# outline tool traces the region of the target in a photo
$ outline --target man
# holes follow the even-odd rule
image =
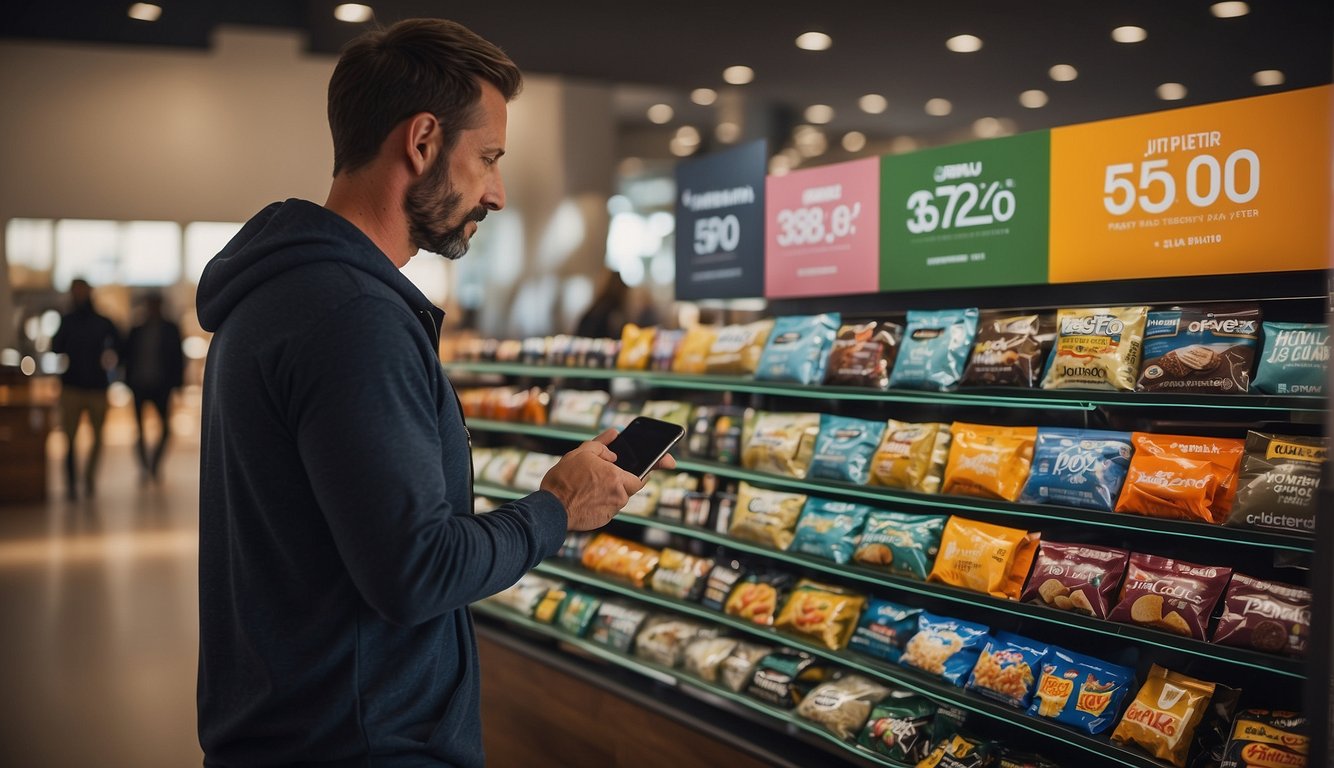
[[[334,146],[334,180],[324,208],[298,199],[271,205],[249,222],[204,271],[197,294],[201,325],[214,333],[205,372],[201,485],[199,731],[207,766],[474,766],[482,764],[477,657],[468,604],[505,588],[560,546],[567,532],[603,526],[642,485],[611,462],[610,431],[566,454],[542,481],[540,491],[486,514],[472,515],[470,445],[457,399],[437,362],[437,332],[443,317],[398,270],[421,248],[457,259],[484,216],[506,202],[497,162],[504,153],[507,103],[520,89],[520,73],[500,50],[456,23],[414,19],[360,37],[343,52],[329,86],[329,116]]]
[[[96,311],[93,305],[91,284],[82,279],[74,279],[70,286],[71,311],[62,317],[60,326],[52,341],[52,350],[67,357],[67,366],[62,375],[61,406],[62,427],[67,439],[66,470],[66,495],[69,500],[77,500],[78,467],[76,437],[82,417],[86,411],[93,434],[93,443],[85,464],[83,474],[86,496],[93,495],[102,442],[102,431],[108,409],[107,392],[116,361],[115,351],[119,346],[119,332],[110,320]]]
[[[184,364],[179,327],[164,317],[162,295],[152,292],[145,298],[145,318],[129,332],[124,351],[126,385],[133,391],[138,435],[138,450],[143,480],[157,480],[162,458],[170,437],[169,409],[171,393],[182,385]],[[149,403],[155,408],[161,427],[157,446],[150,447],[144,430],[144,412]]]

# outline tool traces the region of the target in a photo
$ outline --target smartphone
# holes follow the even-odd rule
[[[633,419],[608,446],[616,455],[615,465],[631,473],[642,481],[654,466],[685,433],[684,427],[673,423],[642,416]]]

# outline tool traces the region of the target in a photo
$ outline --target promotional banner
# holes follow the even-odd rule
[[[876,292],[879,274],[879,159],[871,158],[768,177],[766,195],[765,297],[784,298]]]
[[[895,291],[1045,283],[1047,279],[1049,132],[1041,131],[1011,137],[956,145],[881,158],[881,246],[879,291]]]
[[[764,288],[764,197],[767,160],[765,142],[757,141],[737,148],[680,163],[676,169],[676,298],[682,300],[748,298],[761,296]]]
[[[1316,269],[1327,267],[1330,201],[1331,90],[1326,86],[1241,100],[1186,108],[1052,130],[1050,283]]]

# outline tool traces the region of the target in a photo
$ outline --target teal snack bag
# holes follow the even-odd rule
[[[889,383],[890,388],[945,390],[957,384],[963,375],[977,330],[979,311],[975,308],[928,311],[908,311],[907,325],[897,359]]]
[[[864,485],[869,477],[870,464],[886,428],[887,423],[826,414],[822,414],[813,457],[807,472],[807,477],[835,480]]]
[[[845,564],[850,561],[855,547],[856,538],[872,508],[867,505],[809,497],[797,524],[794,538],[787,551],[811,555],[831,560],[839,564]]]
[[[868,516],[865,527],[854,554],[854,560],[861,564],[888,569],[892,574],[923,581],[927,578],[936,557],[947,518],[942,515],[922,515],[876,510]]]
[[[850,641],[850,647],[865,654],[894,663],[898,662],[907,643],[918,630],[918,622],[922,609],[905,606],[888,601],[872,598],[862,615]]]
[[[1329,355],[1329,330],[1327,325],[1272,322],[1263,322],[1263,345],[1256,377],[1252,384],[1253,390],[1267,394],[1321,396],[1325,394],[1325,381]]]
[[[823,380],[827,361],[841,322],[840,313],[827,313],[818,315],[781,317],[777,319],[760,356],[754,376],[758,380],[804,384],[818,384]]]
[[[601,600],[591,595],[570,590],[560,608],[556,623],[564,630],[578,637],[582,637],[587,633],[597,614],[601,605]]]

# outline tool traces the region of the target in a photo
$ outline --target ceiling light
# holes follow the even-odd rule
[[[801,125],[795,129],[793,134],[795,148],[800,157],[811,158],[824,154],[828,147],[828,140],[824,133],[819,129],[809,125]]]
[[[815,124],[827,124],[834,118],[834,111],[831,106],[823,104],[815,104],[810,106],[805,110],[804,115],[806,121]]]
[[[676,140],[687,146],[698,146],[700,142],[700,135],[697,129],[689,125],[683,125],[676,130],[675,137]]]
[[[899,136],[892,140],[890,147],[891,152],[895,154],[900,154],[916,150],[919,146],[918,142],[913,137],[907,136]]]
[[[678,137],[673,137],[669,143],[669,149],[672,154],[678,157],[686,157],[691,155],[697,150],[699,146],[698,142],[692,144],[688,142],[684,142]]]
[[[1165,100],[1179,100],[1184,98],[1187,94],[1187,90],[1185,86],[1179,83],[1171,82],[1160,84],[1156,90],[1158,98]]]
[[[1147,31],[1141,27],[1129,25],[1117,27],[1113,29],[1111,35],[1113,40],[1119,43],[1123,43],[1128,44],[1141,42],[1147,38]]]
[[[832,38],[825,33],[812,31],[803,33],[797,37],[795,43],[798,48],[811,51],[821,51],[829,49],[832,44]]]
[[[148,3],[133,3],[128,10],[128,16],[133,19],[141,21],[150,22],[156,21],[160,17],[162,10],[160,6]]]
[[[703,106],[708,106],[713,104],[717,98],[717,93],[714,89],[706,88],[697,88],[692,91],[690,95],[691,101],[696,104]]]
[[[715,137],[721,142],[727,144],[733,143],[740,137],[741,131],[740,125],[734,122],[722,122],[717,125],[715,129]]]
[[[674,116],[674,110],[670,105],[663,103],[659,103],[651,106],[647,111],[647,115],[650,121],[656,124],[665,124],[671,121]]]
[[[932,98],[926,102],[924,109],[927,114],[933,116],[945,116],[950,114],[952,110],[952,106],[951,102],[943,98]]]
[[[1031,89],[1023,92],[1019,95],[1019,101],[1023,107],[1033,109],[1040,108],[1046,105],[1049,99],[1047,93],[1038,89]]]
[[[887,100],[883,95],[873,93],[864,95],[858,100],[859,109],[869,114],[880,114],[886,111],[888,104]]]
[[[743,85],[752,82],[754,78],[754,72],[750,67],[742,65],[728,66],[723,73],[723,78],[725,82],[734,85]]]
[[[1244,16],[1248,14],[1250,10],[1249,6],[1246,2],[1234,1],[1228,2],[1217,2],[1212,5],[1210,9],[1212,14],[1218,18],[1232,18]]]
[[[1254,83],[1259,86],[1276,86],[1285,83],[1285,77],[1283,71],[1270,69],[1272,70],[1263,70],[1255,72],[1252,77]]]
[[[981,49],[983,44],[979,37],[969,34],[962,34],[949,38],[946,42],[946,46],[951,52],[966,53],[976,52]]]
[[[984,117],[974,121],[972,128],[973,133],[980,138],[992,138],[1000,135],[1003,131],[1003,127],[1001,123],[997,118],[991,117]]]
[[[776,176],[782,176],[787,174],[792,168],[792,163],[788,156],[780,153],[771,158],[769,164],[769,174]]]
[[[867,143],[867,138],[863,133],[856,131],[850,131],[843,136],[841,142],[842,146],[847,152],[854,153],[859,152],[864,149]]]
[[[1060,82],[1067,82],[1075,80],[1078,76],[1078,71],[1074,66],[1067,64],[1058,64],[1053,66],[1049,70],[1049,75],[1052,80]]]
[[[337,20],[350,23],[360,23],[370,21],[373,17],[373,12],[370,6],[362,4],[351,3],[339,4],[334,9],[334,16]]]

